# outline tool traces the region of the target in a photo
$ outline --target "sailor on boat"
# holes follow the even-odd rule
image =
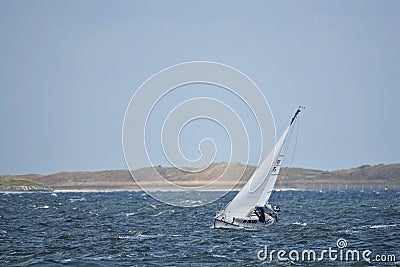
[[[259,220],[259,222],[264,223],[265,223],[265,212],[263,207],[255,207],[254,211]]]
[[[261,223],[267,223],[267,218],[268,218],[272,217],[276,223],[277,221],[278,223],[278,217],[276,212],[275,211],[269,212],[269,213],[265,211],[264,207],[261,207],[257,206],[256,208],[255,206],[254,212],[258,218],[258,221]]]
[[[272,212],[266,213],[270,216],[276,221],[274,222],[278,222],[278,212],[282,211],[281,210],[279,206],[277,205],[276,205],[272,208],[273,207],[269,204],[267,204],[266,203],[265,208],[270,210]]]
[[[274,208],[274,212],[280,212],[281,210],[279,205],[275,205]]]

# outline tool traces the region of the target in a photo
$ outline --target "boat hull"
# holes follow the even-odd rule
[[[271,217],[266,219],[268,220],[264,223],[258,221],[256,222],[248,222],[253,220],[240,219],[236,219],[231,221],[224,220],[219,218],[214,218],[213,227],[213,228],[218,229],[236,229],[240,228],[251,229],[261,229],[269,226],[275,223],[275,220]]]

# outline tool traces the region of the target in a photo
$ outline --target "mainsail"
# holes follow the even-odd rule
[[[284,131],[275,146],[264,161],[262,163],[255,171],[250,179],[230,203],[226,207],[223,212],[227,216],[231,218],[244,218],[250,216],[256,206],[264,206],[268,201],[278,176],[283,158],[284,146],[286,138],[293,123],[300,110],[300,107],[296,112],[290,123]]]

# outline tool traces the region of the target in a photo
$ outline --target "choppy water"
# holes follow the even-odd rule
[[[309,261],[281,262],[274,256],[272,265],[311,265],[318,266],[333,265],[365,266],[380,265],[373,257],[377,255],[395,255],[397,261],[385,265],[400,265],[400,192],[358,192],[354,191],[338,192],[274,192],[271,203],[280,205],[282,209],[279,223],[267,229],[255,231],[243,230],[219,230],[211,228],[213,215],[231,199],[235,193],[230,193],[222,200],[212,204],[195,208],[182,208],[165,205],[140,192],[88,193],[57,193],[57,196],[46,193],[0,194],[0,265],[9,266],[43,265],[54,266],[61,265],[84,266],[157,266],[252,266],[260,264],[268,265],[271,263],[257,259],[257,253],[267,245],[268,253],[272,250],[300,251],[307,249],[319,252],[330,247],[338,249],[336,243],[339,238],[347,240],[347,247],[342,249],[372,250],[372,265],[364,261],[356,262],[330,261],[328,257],[322,262],[313,263]]]

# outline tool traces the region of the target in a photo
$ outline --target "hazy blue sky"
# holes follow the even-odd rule
[[[277,129],[282,129],[299,104],[307,106],[301,118],[298,145],[293,165],[310,168],[331,169],[354,167],[364,164],[395,163],[400,161],[400,129],[399,122],[400,76],[400,1],[369,1],[259,1],[255,2],[213,1],[65,1],[0,1],[0,120],[1,124],[0,153],[0,174],[39,173],[79,170],[126,169],[121,144],[121,130],[125,110],[134,92],[149,76],[170,65],[193,60],[208,60],[224,63],[239,69],[255,81],[267,97],[275,117]]]

